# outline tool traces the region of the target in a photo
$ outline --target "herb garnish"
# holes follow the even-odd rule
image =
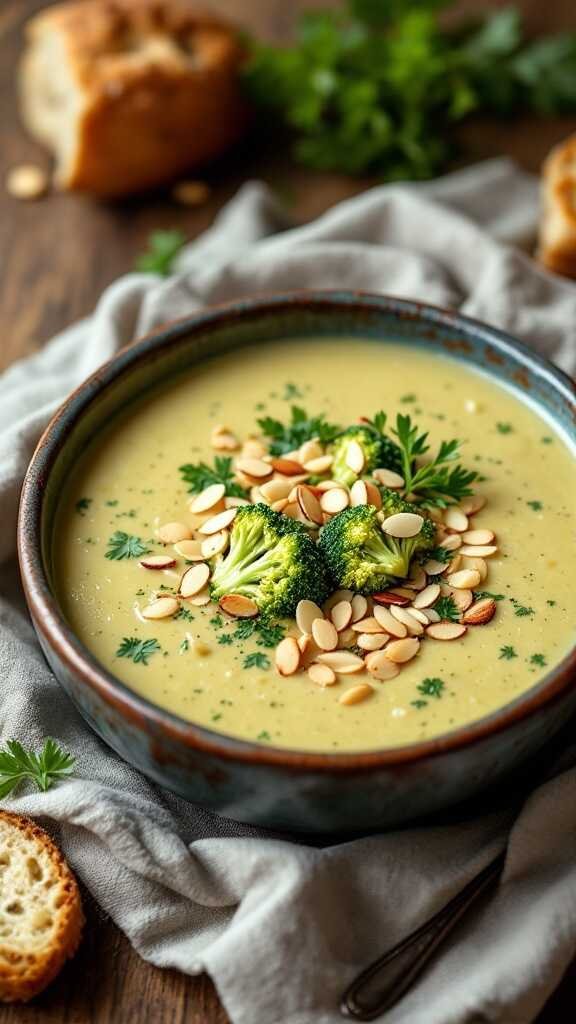
[[[442,620],[447,621],[460,622],[460,613],[452,596],[443,596],[438,598],[433,607],[433,608],[440,616]]]
[[[137,258],[135,267],[138,271],[154,273],[164,276],[168,276],[172,270],[175,258],[186,241],[186,236],[178,229],[172,230],[158,230],[151,233],[148,238],[148,248]]]
[[[410,416],[398,414],[394,431],[401,453],[403,473],[406,491],[417,495],[423,506],[444,508],[451,503],[471,494],[470,484],[476,480],[478,474],[474,471],[469,471],[459,464],[454,465],[455,460],[459,457],[460,445],[459,440],[442,441],[435,457],[430,462],[418,466],[416,459],[429,451],[428,432],[419,434],[417,426],[413,426]]]
[[[257,735],[256,739],[257,741],[261,741],[265,740],[270,741],[271,738],[269,732],[265,730],[263,730]]]
[[[488,591],[475,591],[474,596],[476,601],[486,598],[490,598],[496,602],[500,601],[505,600],[505,595],[500,594],[496,594]]]
[[[179,654],[183,654],[187,652],[189,649],[189,641],[187,637],[185,637],[182,641],[179,646]]]
[[[515,598],[510,598],[511,602],[514,607],[514,612],[516,616],[520,617],[524,617],[529,616],[534,614],[534,610],[532,607],[526,606],[521,605]]]
[[[292,382],[287,382],[285,385],[284,392],[282,396],[283,400],[287,401],[291,400],[295,398],[300,398],[304,396],[302,392],[297,385]]]
[[[234,471],[232,467],[232,458],[228,456],[216,456],[212,467],[203,462],[196,464],[186,464],[179,467],[183,480],[188,486],[188,491],[192,493],[198,493],[211,485],[218,483],[225,486],[227,495],[245,498],[248,492],[238,483],[234,481]]]
[[[136,558],[149,552],[150,548],[138,537],[122,531],[117,531],[108,539],[108,549],[105,555],[106,559],[117,560],[121,560],[127,558]]]
[[[217,644],[224,646],[228,646],[233,644],[233,638],[232,634],[228,633],[221,633],[217,638]]]
[[[535,666],[542,667],[546,667],[547,663],[546,659],[544,655],[540,653],[536,653],[531,655],[529,660],[530,664]]]
[[[75,504],[75,509],[78,514],[83,517],[89,508],[92,503],[92,499],[84,497],[81,497]]]
[[[426,677],[417,687],[418,692],[424,697],[432,697],[436,699],[440,699],[444,693],[445,687],[443,680],[437,677]],[[429,702],[420,698],[411,702],[411,705],[418,709],[425,708]]]
[[[245,656],[243,663],[243,668],[247,669],[255,667],[264,670],[270,669],[270,660],[268,656],[262,652],[254,652]]]
[[[543,509],[543,505],[541,501],[537,500],[532,500],[525,503],[535,511],[540,511]]]
[[[512,424],[505,422],[496,422],[496,428],[499,434],[505,435],[509,434],[513,432],[513,428]]]
[[[321,443],[331,442],[339,432],[341,428],[327,422],[324,413],[310,418],[305,410],[297,406],[291,406],[291,421],[287,424],[268,416],[258,419],[258,424],[264,435],[270,439],[270,451],[273,456],[280,456],[294,449],[298,448],[306,441],[317,437]]]
[[[183,608],[185,607],[180,607],[179,609],[173,617],[173,621],[174,620],[194,621],[194,616],[189,609]]]
[[[553,607],[556,605],[556,601],[548,598],[546,602],[548,606]]]
[[[74,771],[75,758],[65,751],[52,739],[48,738],[39,754],[25,748],[15,739],[7,741],[6,746],[0,750],[0,798],[4,797],[14,790],[25,779],[29,779],[42,791],[48,790],[55,782],[66,778]]]
[[[116,657],[125,657],[130,659],[136,664],[141,663],[148,666],[148,658],[161,649],[161,646],[156,639],[141,640],[136,637],[125,637],[122,640],[116,652]]]
[[[499,659],[511,660],[512,659],[518,657],[518,656],[513,646],[509,645],[504,645],[500,649]]]

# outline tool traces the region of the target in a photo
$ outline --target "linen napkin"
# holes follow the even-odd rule
[[[361,288],[451,306],[513,332],[572,373],[576,367],[576,286],[540,270],[522,248],[532,243],[537,207],[536,182],[506,161],[492,161],[428,184],[379,187],[341,204],[310,225],[294,228],[264,184],[247,183],[208,232],[183,251],[176,274],[168,280],[130,273],[107,290],[91,317],[63,332],[35,356],[10,368],[0,380],[0,617],[1,734],[37,747],[46,735],[53,735],[77,756],[76,776],[45,794],[27,792],[6,801],[7,806],[38,818],[54,833],[72,867],[144,959],[191,974],[208,971],[234,1024],[337,1024],[339,994],[362,967],[437,910],[506,844],[507,860],[502,882],[479,909],[473,909],[418,984],[386,1018],[389,1024],[524,1024],[533,1020],[562,975],[576,949],[576,746],[560,751],[553,772],[523,800],[484,810],[462,822],[441,822],[320,847],[220,819],[163,791],[122,761],[87,728],[47,668],[26,615],[14,559],[17,500],[23,474],[41,429],[67,393],[122,345],[156,325],[209,304],[252,294],[303,287]]]

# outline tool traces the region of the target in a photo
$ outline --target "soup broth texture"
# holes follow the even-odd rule
[[[576,493],[576,468],[573,454],[551,425],[509,391],[454,360],[397,344],[341,339],[309,339],[249,347],[210,359],[132,406],[95,439],[69,478],[61,501],[54,538],[56,588],[65,616],[84,645],[110,672],[143,697],[185,719],[235,737],[282,747],[329,752],[355,751],[402,745],[434,737],[491,713],[528,690],[568,653],[576,620],[573,498]],[[421,432],[428,431],[431,452],[444,440],[460,439],[462,464],[481,475],[474,488],[487,502],[470,520],[469,529],[494,531],[498,550],[485,560],[489,571],[478,589],[495,599],[496,611],[489,624],[468,626],[465,634],[447,642],[424,636],[417,653],[393,679],[370,679],[370,698],[343,705],[341,694],[367,677],[340,676],[333,685],[320,685],[304,671],[283,677],[274,667],[275,649],[283,631],[271,626],[259,630],[225,614],[217,605],[181,600],[172,616],[152,621],[141,614],[157,596],[177,594],[181,576],[189,566],[172,543],[161,543],[157,530],[165,523],[192,524],[189,488],[178,468],[239,453],[214,450],[210,440],[216,425],[225,425],[241,442],[258,433],[257,419],[268,416],[287,422],[293,404],[345,427],[384,408],[392,425],[398,413],[409,414]],[[150,570],[140,565],[143,553],[170,556],[176,564]],[[284,624],[296,636],[294,623]]]

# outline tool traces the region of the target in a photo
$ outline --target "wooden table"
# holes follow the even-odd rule
[[[103,288],[131,266],[152,228],[179,226],[192,238],[210,224],[215,213],[248,176],[259,176],[290,197],[293,215],[299,221],[310,219],[338,200],[361,190],[371,182],[350,180],[336,174],[317,174],[294,167],[288,156],[263,143],[251,145],[215,167],[209,176],[213,191],[208,204],[195,210],[178,207],[162,195],[116,204],[94,202],[81,197],[53,196],[38,203],[19,203],[0,191],[0,309],[1,313],[0,368],[40,347],[54,332],[91,311]],[[83,1024],[116,1021],[128,1024],[224,1024],[227,1020],[209,978],[191,979],[172,971],[159,971],[137,958],[126,939],[88,898],[88,924],[80,952],[55,983],[29,1007],[0,1010],[1,1024]],[[29,160],[48,166],[46,156],[22,133],[17,120],[14,87],[15,68],[21,45],[21,28],[27,17],[45,4],[40,0],[2,0],[0,7],[0,181],[9,166]],[[543,122],[519,121],[512,124],[476,123],[465,130],[470,153],[475,159],[507,152],[529,170],[537,170],[549,147],[576,126],[575,119]],[[275,0],[218,0],[213,6],[234,11],[235,17],[257,32],[272,38],[286,38],[298,9],[311,3]],[[519,4],[534,29],[576,28],[573,0],[524,0]],[[539,1019],[539,1024],[573,1021],[576,1002],[576,970],[575,966]],[[466,10],[503,6],[499,0],[470,0],[459,5]],[[330,0],[316,0],[315,6],[330,5]]]

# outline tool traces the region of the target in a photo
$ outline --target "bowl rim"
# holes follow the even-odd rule
[[[116,353],[80,384],[57,409],[42,434],[27,469],[21,493],[17,535],[19,564],[24,591],[35,628],[74,678],[155,739],[162,737],[196,751],[228,760],[265,765],[295,772],[350,773],[411,764],[461,750],[507,729],[539,712],[544,706],[560,700],[576,678],[576,641],[565,657],[531,688],[491,714],[430,739],[395,747],[371,748],[367,751],[323,752],[276,747],[230,736],[189,721],[138,694],[101,665],[73,634],[52,594],[41,551],[41,528],[46,484],[55,461],[74,425],[99,394],[110,384],[128,373],[134,364],[179,345],[186,338],[207,328],[249,320],[275,312],[304,306],[308,311],[360,307],[363,311],[386,312],[439,327],[443,325],[479,340],[547,382],[576,413],[576,386],[570,377],[521,341],[481,321],[435,305],[368,292],[331,289],[275,293],[215,305],[161,325]]]

